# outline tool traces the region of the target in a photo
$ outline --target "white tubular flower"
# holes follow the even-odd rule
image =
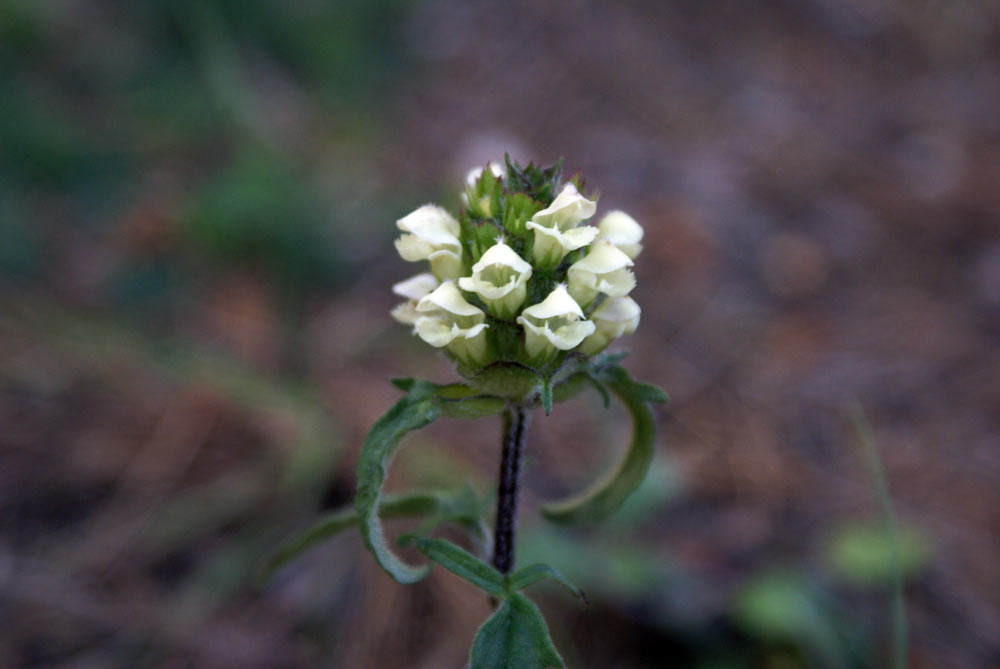
[[[617,210],[609,213],[602,218],[598,225],[600,237],[606,239],[633,260],[637,257],[643,248],[641,243],[644,233],[643,228],[630,216],[624,212]]]
[[[570,295],[584,308],[588,308],[602,292],[611,298],[626,296],[634,287],[636,282],[633,273],[627,268],[634,264],[629,257],[607,240],[600,239],[591,245],[587,255],[570,266],[567,272]]]
[[[439,281],[430,273],[422,273],[401,282],[394,284],[392,288],[393,293],[408,300],[396,306],[391,312],[391,316],[403,324],[414,325],[420,315],[416,310],[417,302],[432,291],[439,285]]]
[[[464,290],[476,293],[481,297],[492,314],[498,318],[509,319],[513,317],[525,300],[527,289],[526,284],[532,273],[532,266],[525,261],[510,247],[501,240],[486,251],[472,268],[472,276],[459,278],[458,285]]]
[[[596,202],[587,199],[580,194],[572,183],[566,185],[550,206],[534,214],[531,220],[526,223],[526,227],[535,231],[534,236],[533,259],[542,267],[556,266],[566,253],[583,247],[591,243],[598,234],[598,229],[591,226],[577,227],[582,221],[591,217],[596,212]]]
[[[419,300],[416,306],[418,317],[415,323],[415,332],[424,341],[437,348],[447,347],[450,352],[466,364],[480,364],[484,362],[487,354],[485,331],[488,325],[484,323],[485,313],[464,299],[453,281],[447,280],[434,290]]]
[[[398,228],[406,233],[396,240],[395,245],[400,255],[404,260],[411,261],[430,260],[432,274],[441,280],[458,277],[461,273],[462,265],[461,244],[459,240],[460,228],[459,223],[444,209],[435,205],[425,205],[396,222]]]
[[[634,332],[640,320],[641,310],[638,304],[628,296],[608,299],[591,314],[591,318],[596,327],[595,332],[582,341],[580,351],[587,355],[596,354],[608,346],[614,339]]]
[[[543,362],[560,350],[566,351],[574,348],[595,331],[595,323],[584,319],[583,311],[574,299],[568,293],[565,285],[560,284],[541,302],[526,308],[517,319],[518,323],[524,326],[526,351],[535,362]]]

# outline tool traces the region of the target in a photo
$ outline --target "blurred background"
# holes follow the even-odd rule
[[[390,375],[451,380],[449,365],[389,318],[392,284],[417,272],[394,252],[395,220],[429,200],[455,209],[465,169],[501,158],[564,163],[602,193],[598,212],[625,208],[647,229],[635,296],[644,310],[626,367],[670,392],[651,478],[611,524],[570,530],[545,526],[535,513],[540,502],[578,489],[612,463],[628,431],[623,413],[584,397],[535,419],[530,432],[519,560],[554,563],[590,594],[589,608],[543,585],[532,591],[571,667],[886,667],[893,659],[894,579],[904,579],[910,667],[1000,667],[1000,4],[986,0],[840,0],[585,2],[362,0],[149,0],[1,0],[0,28],[0,667],[460,667],[488,606],[478,592],[439,568],[419,586],[399,587],[380,571],[353,532],[338,537],[258,588],[250,577],[272,546],[325,511],[350,502],[359,445],[370,424],[397,398]],[[493,485],[500,421],[484,419],[473,426],[446,420],[412,437],[396,461],[389,487]],[[887,529],[886,502],[895,508],[898,542]]]

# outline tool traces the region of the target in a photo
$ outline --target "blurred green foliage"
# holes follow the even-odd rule
[[[7,0],[0,9],[0,274],[20,280],[45,265],[45,254],[70,229],[105,236],[119,234],[123,215],[143,199],[152,179],[168,177],[175,202],[159,203],[170,213],[169,248],[120,258],[108,294],[133,300],[168,299],[180,273],[187,280],[198,274],[187,264],[258,271],[287,298],[346,281],[352,274],[337,239],[354,239],[365,220],[347,219],[342,207],[330,202],[329,187],[361,191],[372,220],[383,217],[388,203],[377,190],[356,188],[356,181],[370,170],[387,96],[407,69],[407,47],[402,33],[409,0],[347,0],[333,3],[215,0],[157,0],[139,3],[96,2],[92,7]],[[276,134],[273,111],[289,105],[305,110],[310,136],[295,142]]]
[[[202,256],[220,264],[251,267],[267,272],[274,280],[299,289],[305,286],[327,284],[341,265],[336,248],[325,235],[322,211],[316,197],[292,168],[284,164],[280,156],[253,154],[236,160],[223,172],[211,178],[197,189],[181,221],[183,243]]]
[[[848,582],[860,585],[886,585],[892,582],[898,569],[903,578],[910,578],[927,567],[931,556],[930,544],[924,535],[912,527],[900,527],[895,536],[882,525],[867,523],[851,523],[838,528],[831,538],[828,549],[830,562],[838,574]]]

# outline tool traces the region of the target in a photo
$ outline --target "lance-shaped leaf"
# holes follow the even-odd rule
[[[553,580],[564,586],[575,596],[582,599],[585,603],[589,603],[585,593],[571,582],[560,572],[549,564],[537,563],[520,569],[508,577],[508,589],[513,592],[522,590],[542,580],[549,579]]]
[[[354,502],[364,543],[373,554],[380,565],[398,582],[406,584],[418,581],[424,577],[429,569],[428,565],[416,566],[408,565],[392,552],[385,540],[378,512],[381,488],[386,476],[387,463],[401,440],[407,433],[425,426],[437,418],[440,412],[440,400],[435,394],[435,385],[417,380],[412,385],[408,394],[397,402],[389,411],[376,421],[364,442],[359,460],[357,472],[357,490]]]
[[[561,668],[565,666],[562,659],[552,643],[546,624],[539,610],[529,599],[518,593],[513,593],[504,600],[500,606],[480,628],[475,637],[470,657],[470,669],[547,669],[552,667]]]
[[[502,597],[505,593],[503,575],[493,567],[460,547],[446,540],[437,538],[421,538],[416,541],[417,547],[433,561],[493,596]]]
[[[481,535],[478,525],[481,503],[469,488],[453,491],[423,491],[399,495],[387,495],[381,498],[379,505],[379,517],[383,519],[402,517],[427,516],[433,523],[428,526],[432,529],[445,523],[458,523],[477,535]],[[277,571],[309,550],[334,537],[341,532],[357,526],[358,516],[355,508],[342,508],[327,514],[307,528],[280,544],[264,564],[257,576],[258,582],[263,583]]]
[[[616,512],[628,497],[641,483],[647,472],[654,453],[656,428],[654,417],[646,403],[667,401],[667,396],[656,387],[632,380],[622,367],[612,366],[601,371],[600,379],[614,394],[620,398],[630,414],[633,424],[632,439],[625,456],[614,470],[581,493],[565,500],[548,504],[542,507],[542,514],[554,523],[572,523],[604,519]]]

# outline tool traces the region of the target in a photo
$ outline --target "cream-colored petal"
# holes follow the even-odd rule
[[[501,240],[484,252],[480,259],[472,268],[473,272],[480,272],[492,265],[502,265],[510,268],[517,272],[530,274],[532,268],[530,264],[523,259],[510,247]]]
[[[569,350],[575,347],[587,336],[593,333],[596,327],[592,321],[584,320],[565,324],[554,331],[546,329],[547,337],[552,345],[561,350]]]
[[[522,317],[518,319],[520,323],[525,316],[541,320],[557,317],[565,317],[572,315],[582,319],[584,314],[580,306],[569,294],[565,284],[559,284],[543,301],[524,309]]]
[[[392,290],[394,294],[416,301],[430,293],[439,285],[439,281],[430,273],[421,273],[403,281],[393,285]]]
[[[480,279],[475,276],[471,277],[463,277],[458,279],[458,283],[462,290],[475,293],[486,300],[496,300],[504,297],[527,282],[522,276],[520,280],[516,277],[513,277],[505,284],[498,286],[486,281]]]
[[[534,230],[535,234],[532,258],[542,267],[555,267],[568,252],[584,247],[591,243],[598,234],[598,230],[592,226],[581,226],[564,231],[556,227],[547,227],[529,220],[526,224],[526,228]]]
[[[427,259],[436,250],[432,245],[412,234],[405,234],[395,240],[395,246],[400,256],[407,261],[413,262]]]
[[[485,318],[485,312],[466,301],[452,280],[447,280],[432,292],[421,299],[416,306],[417,312],[431,312],[438,309],[457,316],[479,316]]]
[[[588,245],[598,236],[599,231],[592,226],[581,226],[567,230],[562,233],[563,245],[568,251],[578,249]]]
[[[612,298],[616,298],[626,296],[635,287],[636,283],[634,274],[628,268],[623,268],[598,276],[595,288],[600,292],[605,294]]]
[[[584,220],[591,217],[596,211],[596,202],[588,199],[581,195],[572,183],[568,183],[550,205],[544,209],[534,214],[531,220],[538,224],[548,228],[557,227],[564,230],[574,227]]]
[[[617,210],[608,213],[602,218],[598,225],[601,237],[607,240],[620,250],[633,259],[638,255],[642,248],[641,241],[644,235],[644,231],[640,224],[624,212]]]
[[[390,315],[399,322],[408,325],[413,325],[421,315],[417,312],[413,301],[408,301],[399,304],[391,310]]]
[[[443,347],[450,343],[458,334],[458,328],[437,316],[421,316],[416,320],[414,330],[419,337],[432,346],[439,348]]]
[[[633,266],[633,261],[626,254],[614,246],[611,242],[604,239],[600,239],[591,245],[586,256],[575,263],[569,268],[569,272],[584,270],[596,274],[602,274],[614,271],[624,267]]]
[[[430,204],[422,206],[401,219],[397,220],[397,225],[400,230],[411,233],[431,243],[438,244],[448,243],[450,237],[456,240],[460,233],[460,227],[458,221],[454,219],[449,212],[440,206]]]
[[[623,334],[631,334],[637,327],[641,314],[641,308],[632,298],[624,296],[605,300],[591,315],[591,319],[600,327],[605,324],[623,325]]]

